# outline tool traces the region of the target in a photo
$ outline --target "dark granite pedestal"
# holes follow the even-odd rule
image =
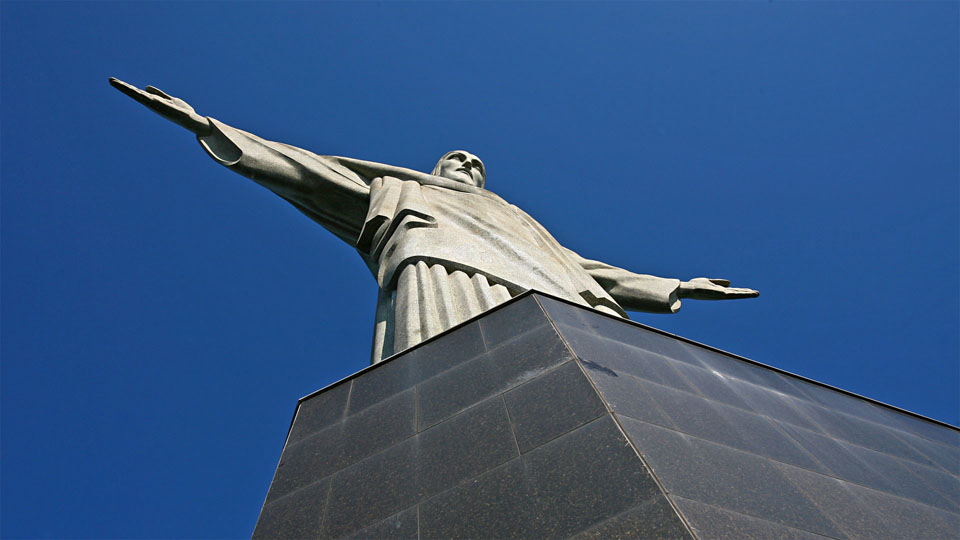
[[[856,538],[946,539],[960,537],[960,430],[701,345],[535,293],[521,297],[383,363],[301,399],[253,538],[488,539],[530,538],[771,539]]]

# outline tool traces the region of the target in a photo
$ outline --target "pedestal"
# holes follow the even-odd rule
[[[634,323],[530,292],[406,352],[301,399],[253,538],[472,538],[653,538],[657,539],[890,538],[952,538],[960,535],[960,432],[955,428]]]

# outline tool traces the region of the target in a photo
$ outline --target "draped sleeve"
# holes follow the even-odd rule
[[[587,259],[568,249],[567,253],[578,262],[583,269],[625,310],[658,313],[674,313],[680,309],[681,301],[678,295],[680,280],[636,273],[598,261]]]
[[[199,143],[215,161],[269,189],[289,202],[306,215],[349,244],[357,244],[369,203],[371,177],[360,174],[342,162],[343,158],[318,155],[296,147],[263,139],[210,118],[212,133],[198,138]]]

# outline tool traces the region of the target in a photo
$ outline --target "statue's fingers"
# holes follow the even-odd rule
[[[161,90],[153,86],[148,85],[145,89],[148,93],[162,97],[168,99],[174,99],[173,97],[167,94]]]
[[[149,106],[154,102],[156,98],[140,89],[123,81],[111,77],[109,81],[112,86],[128,96],[141,103]]]
[[[123,81],[113,77],[109,77],[109,82],[112,86],[125,94],[131,97],[135,97],[140,93],[139,89]]]
[[[728,280],[724,279],[716,279],[708,278],[711,283],[724,287],[729,287],[730,283],[732,283]]]
[[[194,112],[194,108],[181,99],[174,97],[170,99],[178,108],[189,111]]]
[[[755,290],[747,288],[728,288],[725,295],[729,298],[751,298],[759,296],[759,292]]]

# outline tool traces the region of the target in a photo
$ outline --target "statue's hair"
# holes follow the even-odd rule
[[[472,155],[471,153],[464,150],[454,150],[446,153],[442,156],[435,166],[431,173],[431,174],[435,176],[439,176],[441,163],[453,154],[458,153],[462,153]],[[478,187],[483,188],[485,184],[486,175],[485,174],[486,170],[484,165],[481,175],[481,179],[480,183]]]

